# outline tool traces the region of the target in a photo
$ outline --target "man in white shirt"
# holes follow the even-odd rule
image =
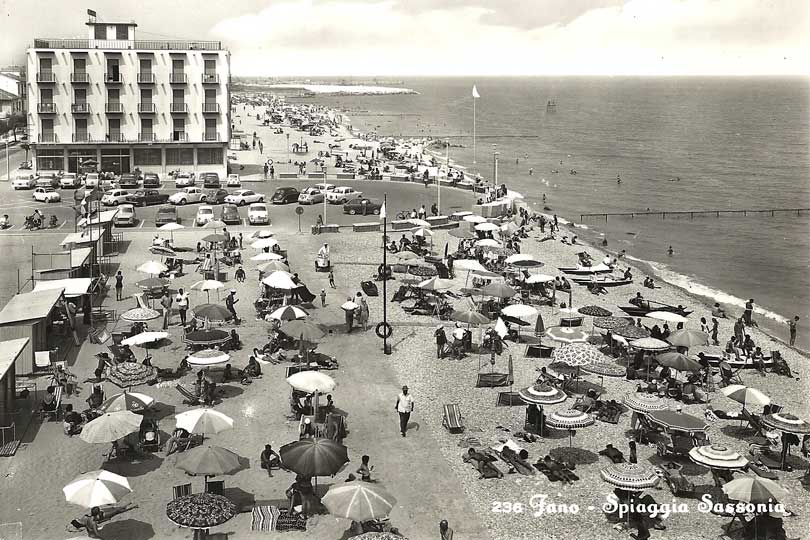
[[[181,321],[181,325],[184,327],[186,326],[186,314],[189,306],[189,302],[188,295],[185,293],[183,288],[180,288],[177,295],[175,299],[177,303],[178,308]]]
[[[399,413],[400,425],[400,429],[402,437],[405,437],[411,412],[414,410],[414,402],[413,397],[409,394],[409,390],[407,386],[403,386],[402,391],[399,395],[394,409]]]

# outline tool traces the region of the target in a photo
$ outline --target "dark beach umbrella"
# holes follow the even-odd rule
[[[593,305],[589,305],[579,308],[578,311],[579,313],[587,316],[598,317],[609,317],[613,313],[606,309],[599,306]]]
[[[171,521],[180,526],[195,529],[205,529],[223,524],[236,515],[236,505],[224,496],[210,493],[199,493],[177,498],[168,503],[166,509],[167,516]]]
[[[481,289],[482,295],[505,299],[510,298],[516,294],[516,291],[512,288],[504,283],[500,282],[494,282]]]
[[[194,448],[183,453],[178,459],[176,463],[176,467],[192,475],[203,476],[216,476],[230,474],[242,469],[242,465],[240,456],[229,450],[218,446],[207,445]]]
[[[226,343],[230,338],[229,332],[217,329],[211,329],[209,330],[198,330],[185,334],[183,340],[186,344],[198,346],[211,346]]]
[[[522,268],[535,268],[540,267],[545,264],[541,262],[536,260],[519,260],[511,263],[512,266]]]
[[[657,355],[656,359],[659,364],[666,366],[679,371],[699,371],[702,367],[698,362],[681,353],[673,352],[668,352]]]
[[[463,239],[471,239],[476,238],[476,235],[469,230],[460,228],[450,230],[448,234],[456,238]]]
[[[211,234],[207,235],[200,240],[206,242],[215,243],[219,243],[227,241],[228,239],[224,234],[216,233]]]
[[[479,312],[471,310],[465,310],[463,311],[457,310],[452,312],[451,319],[458,322],[463,322],[469,324],[488,324],[491,322],[489,318]]]
[[[615,334],[631,340],[644,338],[650,335],[649,331],[642,327],[631,325],[621,327],[617,328],[612,332]]]
[[[349,461],[347,447],[329,439],[319,438],[307,438],[284,445],[280,449],[280,456],[284,467],[296,473],[307,477],[328,476],[336,474]]]
[[[225,322],[232,319],[232,314],[226,307],[218,304],[202,304],[193,308],[194,318],[201,322],[209,321],[214,323]]]
[[[285,323],[278,329],[283,333],[291,338],[312,343],[316,343],[326,336],[326,331],[319,325],[311,321],[298,319],[300,320],[292,320]]]

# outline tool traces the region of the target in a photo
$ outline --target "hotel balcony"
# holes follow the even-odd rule
[[[58,138],[55,133],[41,133],[38,137],[38,142],[43,143],[58,143]]]
[[[89,103],[74,103],[71,107],[71,112],[74,114],[90,114],[90,107]]]
[[[219,104],[217,103],[203,103],[202,106],[202,112],[205,113],[219,113],[220,111]]]
[[[219,78],[218,74],[203,74],[202,77],[202,83],[205,84],[219,84]]]
[[[187,133],[183,132],[173,132],[171,138],[171,142],[188,142],[189,138]]]
[[[138,141],[141,142],[154,142],[157,140],[155,135],[154,132],[145,132],[143,133],[139,133],[138,136]]]
[[[203,138],[204,142],[220,142],[220,138],[218,132],[205,132]]]
[[[127,140],[123,134],[119,132],[114,132],[106,134],[105,142],[127,142]]]
[[[41,114],[54,114],[57,112],[55,103],[37,103],[37,112]]]
[[[170,73],[170,84],[186,84],[187,82],[187,78],[185,74],[186,73]]]
[[[154,103],[143,103],[143,102],[138,104],[138,112],[142,114],[154,114],[156,111],[156,107]]]
[[[105,83],[110,84],[119,84],[123,83],[123,77],[121,73],[105,73],[105,78],[104,76]]]
[[[56,78],[54,72],[38,72],[36,76],[36,81],[39,83],[56,83]]]
[[[155,84],[155,77],[153,73],[149,72],[146,72],[137,74],[137,82],[140,84]]]
[[[105,108],[105,112],[109,114],[121,114],[124,112],[123,103],[113,103],[107,102]]]
[[[88,73],[81,73],[75,72],[71,74],[71,82],[74,84],[87,84],[91,81]]]
[[[179,102],[175,103],[170,103],[170,112],[174,114],[187,114],[188,110],[187,104],[183,102]]]
[[[84,132],[80,132],[72,134],[72,141],[76,143],[85,143],[96,142],[88,133]]]

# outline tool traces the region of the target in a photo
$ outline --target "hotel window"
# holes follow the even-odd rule
[[[181,89],[173,89],[172,95],[173,97],[173,103],[181,104],[184,103],[184,96],[185,94],[184,89],[180,88]]]
[[[134,164],[137,166],[162,166],[162,153],[160,149],[150,148],[146,148],[142,149],[134,149]]]
[[[108,103],[113,104],[120,104],[120,90],[116,88],[115,89],[111,88],[112,89],[108,89],[107,98],[108,96]]]
[[[166,154],[166,165],[193,165],[194,161],[194,148],[168,148],[165,150]]]
[[[87,119],[83,118],[75,118],[75,140],[78,142],[83,142],[88,140]]]
[[[40,88],[40,103],[45,104],[53,104],[53,89],[49,88]]]
[[[152,90],[150,89],[141,89],[141,95],[140,102],[143,104],[151,104],[152,102]]]
[[[128,38],[128,26],[126,25],[117,25],[115,26],[116,32],[116,39],[119,40],[127,40]]]
[[[181,141],[185,140],[185,123],[184,119],[180,118],[181,119],[175,118],[173,121],[173,132],[172,141]]]
[[[153,122],[151,118],[143,118],[141,121],[141,133],[143,138],[148,140],[152,138],[153,132]]]
[[[79,74],[86,74],[86,58],[74,58],[73,63],[74,61],[74,73]]]
[[[64,154],[63,150],[38,149],[37,154],[37,168],[40,170],[64,170]]]
[[[216,74],[216,60],[210,59],[205,59],[204,62],[204,73],[207,75],[212,75]]]
[[[120,119],[116,118],[110,118],[108,121],[108,139],[111,141],[117,141],[121,139],[121,126]]]
[[[52,73],[52,58],[48,57],[42,57],[39,59],[40,69],[40,73]]]
[[[43,118],[41,121],[41,131],[44,136],[48,136],[48,135],[52,136],[54,131],[54,123],[52,118]]]
[[[106,26],[102,25],[95,25],[94,28],[94,38],[98,40],[106,40],[107,36],[107,30]]]
[[[86,89],[82,88],[76,88],[74,91],[74,104],[86,104],[87,100],[87,93]]]
[[[198,164],[203,165],[223,165],[223,152],[222,148],[197,148]]]

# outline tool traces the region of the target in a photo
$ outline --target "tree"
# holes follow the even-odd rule
[[[14,142],[18,142],[17,141],[16,131],[18,127],[27,127],[26,115],[20,111],[16,111],[8,117],[9,129],[13,130]]]

